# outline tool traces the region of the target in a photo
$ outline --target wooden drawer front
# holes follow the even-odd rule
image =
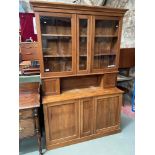
[[[47,79],[43,80],[43,91],[44,95],[53,95],[60,94],[60,80],[58,79]]]
[[[34,121],[33,119],[26,119],[24,120],[20,120],[19,125],[19,137],[20,139],[23,138],[30,136],[33,136],[35,134],[35,130]]]
[[[115,74],[107,73],[109,74],[104,74],[103,79],[104,77],[103,82],[103,87],[106,88],[115,87],[117,79],[117,73],[113,73]]]
[[[21,43],[20,46],[21,50],[22,60],[38,60],[39,59],[38,54],[38,47],[37,43]]]
[[[39,94],[40,84],[39,82],[27,82],[25,83],[19,83],[19,91],[22,92],[31,92],[29,91],[38,92]]]
[[[59,105],[44,107],[45,117],[45,124],[47,145],[50,144],[60,143],[65,141],[77,138],[78,136],[79,131],[78,126],[78,103],[75,101],[66,101],[68,102],[63,102],[63,104]]]
[[[111,96],[109,97],[99,97],[95,98],[95,118],[96,116],[95,123],[95,132],[103,132],[101,131],[107,130],[107,128],[115,126],[119,124],[120,105],[119,96]]]
[[[33,117],[33,110],[31,109],[23,109],[25,110],[21,110],[20,109],[19,114],[20,119],[24,119],[28,118]]]
[[[80,109],[81,121],[80,119],[81,123],[81,135],[82,137],[85,136],[91,135],[93,131],[93,98],[85,98],[87,99],[82,99],[80,102]]]

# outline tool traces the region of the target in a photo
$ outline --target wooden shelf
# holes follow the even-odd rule
[[[71,37],[71,34],[42,34],[43,37]]]
[[[105,53],[101,54],[96,54],[93,56],[115,56],[117,54],[113,53]]]
[[[108,38],[115,38],[119,36],[115,35],[95,35],[95,37]]]
[[[55,58],[58,57],[56,58],[63,57],[72,57],[72,55],[45,55],[42,57],[49,58]],[[115,56],[117,54],[113,53],[105,53],[101,54],[96,54],[93,56]],[[78,55],[81,57],[87,57],[87,55]]]
[[[59,58],[64,57],[72,57],[72,55],[45,55],[42,57],[49,58],[58,58],[61,57]]]
[[[80,37],[87,37],[87,35],[80,35]]]
[[[117,54],[113,53],[103,53],[99,54],[95,54],[94,56],[115,56]],[[87,57],[87,55],[78,55],[81,57]]]

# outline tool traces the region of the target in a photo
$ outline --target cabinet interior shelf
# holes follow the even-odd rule
[[[95,37],[108,38],[117,38],[119,36],[115,35],[95,35]]]
[[[114,55],[115,56],[117,54],[113,53],[105,53],[101,54],[96,54],[93,56],[113,56]]]
[[[80,37],[87,37],[87,35],[80,35]]]
[[[44,55],[45,58],[62,58],[65,57],[63,58],[68,57],[72,57],[72,55]]]
[[[71,34],[42,34],[43,37],[71,37]]]
[[[63,57],[61,58],[66,57],[72,57],[72,55],[44,55],[45,58],[58,58],[61,57],[59,58]],[[117,54],[113,53],[104,53],[102,54],[96,54],[93,56],[111,56],[112,54],[112,56]],[[87,57],[87,55],[80,55],[80,57]]]

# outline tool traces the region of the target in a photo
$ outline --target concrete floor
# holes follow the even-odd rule
[[[133,118],[129,118],[129,117],[123,114],[122,114],[121,118],[122,118],[121,124],[121,128],[122,130],[120,133],[104,137],[88,141],[77,144],[72,145],[49,151],[46,151],[45,149],[45,145],[43,151],[44,155],[134,155],[135,147],[134,149],[135,143],[135,135],[134,131],[135,125],[135,121]],[[30,138],[32,139],[26,139],[21,142],[20,143],[20,155],[39,155],[37,148],[36,139],[34,138]],[[43,144],[45,144],[45,140],[43,138]]]

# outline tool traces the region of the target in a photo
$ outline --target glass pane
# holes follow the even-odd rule
[[[117,41],[118,25],[118,21],[112,20],[95,20],[95,36],[94,41],[95,39],[94,48],[94,63],[93,65],[94,69],[101,69],[106,68],[115,67],[116,51],[117,45]]]
[[[87,21],[87,19],[80,19],[79,24],[79,70],[86,70],[87,68],[87,24],[88,26]]]
[[[97,35],[117,35],[118,29],[118,20],[96,20],[95,23],[95,28],[96,26],[95,33]]]
[[[41,16],[40,19],[41,26],[42,42],[42,48],[44,60],[44,71],[47,72],[52,72],[71,71],[72,69],[72,45],[71,26],[71,18],[59,17],[53,17],[45,16]]]

